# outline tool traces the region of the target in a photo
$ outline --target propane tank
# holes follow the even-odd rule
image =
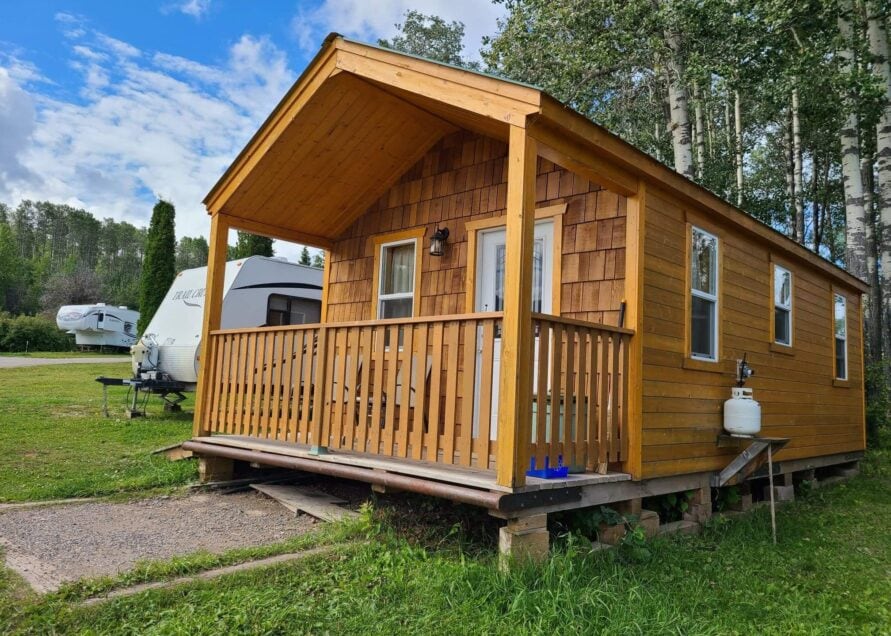
[[[747,354],[744,353],[743,358],[737,361],[736,386],[731,389],[732,397],[724,402],[724,428],[728,433],[740,435],[754,435],[761,431],[761,406],[753,397],[753,389],[743,387],[748,378],[755,374],[747,362]]]
[[[724,428],[728,433],[740,435],[754,435],[761,431],[761,408],[759,403],[753,399],[753,392],[752,388],[732,387],[732,398],[725,401],[724,406]]]

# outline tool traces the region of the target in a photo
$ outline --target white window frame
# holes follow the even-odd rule
[[[408,298],[412,299],[412,309],[410,317],[415,315],[415,293],[418,273],[417,262],[418,238],[410,238],[383,243],[379,244],[378,262],[377,316],[380,320],[383,314],[382,308],[385,301],[392,300],[400,300]],[[385,283],[384,276],[384,267],[385,261],[383,256],[385,249],[408,244],[413,244],[414,252],[412,260],[413,264],[413,275],[411,288],[411,292],[403,292],[386,294],[382,291]]]
[[[833,292],[832,314],[833,334],[833,373],[836,380],[843,381],[848,381],[849,371],[847,337],[847,299],[844,295]],[[837,354],[836,349],[839,339],[844,343],[844,376],[839,376],[836,364]],[[837,299],[841,299],[844,309],[843,328],[843,335],[839,336],[837,330],[836,314],[835,313]]]
[[[720,309],[719,305],[720,283],[719,269],[720,255],[720,240],[718,236],[699,227],[691,224],[691,231],[689,245],[690,252],[688,264],[690,268],[690,318],[688,327],[690,340],[690,359],[707,362],[719,362],[719,357],[718,351],[720,346],[719,335],[719,329]],[[692,238],[697,232],[715,240],[714,275],[716,293],[712,294],[696,289],[692,281],[694,250]],[[712,302],[714,306],[714,319],[712,339],[714,350],[712,356],[703,356],[692,351],[692,331],[693,327],[692,304],[692,296]]]
[[[788,330],[788,342],[783,342],[778,339],[775,326],[774,329],[774,343],[781,346],[790,347],[793,345],[793,316],[794,278],[792,273],[789,269],[774,263],[773,282],[773,288],[772,292],[773,296],[774,315],[773,320],[776,321],[776,309],[781,309],[787,312]],[[788,274],[790,285],[789,300],[786,305],[778,301],[776,295],[776,283],[778,275],[783,273]]]

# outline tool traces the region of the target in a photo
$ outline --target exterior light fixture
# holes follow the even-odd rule
[[[438,257],[443,255],[445,244],[448,238],[449,234],[448,228],[441,228],[437,227],[431,238],[430,249],[430,255]]]

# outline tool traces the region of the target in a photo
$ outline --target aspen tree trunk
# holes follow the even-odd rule
[[[794,155],[792,134],[791,117],[789,110],[787,110],[783,125],[783,141],[784,173],[786,185],[786,196],[789,203],[792,214],[790,221],[790,234],[793,239],[798,241],[797,230],[797,223],[795,203],[796,193],[794,173]]]
[[[663,69],[667,88],[675,170],[690,179],[695,178],[689,111],[689,101],[685,82],[685,69],[681,34],[673,25],[667,23],[662,33],[669,53]],[[665,8],[667,1],[661,0],[657,6]]]
[[[697,158],[696,171],[697,179],[702,180],[703,176],[705,160],[705,147],[704,120],[701,94],[698,83],[694,83],[693,87],[694,95],[694,109],[695,127],[696,135],[695,139],[696,143],[696,160]]]
[[[887,325],[891,324],[891,65],[889,59],[887,30],[880,3],[873,0],[867,4],[868,14],[867,27],[870,52],[873,60],[872,69],[884,89],[884,104],[876,126],[876,167],[878,220],[877,247],[880,275],[877,300],[871,297],[871,302],[877,302],[876,307],[882,306],[882,311],[872,312],[872,318]],[[891,357],[891,337],[887,337],[880,324],[878,328],[879,345],[884,344],[886,357]],[[870,282],[874,282],[871,275]]]
[[[706,110],[706,121],[708,145],[708,154],[710,159],[714,159],[715,144],[714,135],[714,129],[711,109],[707,105]]]
[[[819,155],[815,153],[813,161],[811,184],[812,200],[813,249],[818,255],[821,242],[822,224],[822,215],[820,203],[817,199],[818,178],[821,168]]]
[[[744,185],[743,164],[742,122],[741,109],[741,103],[739,91],[737,89],[734,93],[734,126],[735,136],[734,140],[735,146],[736,181],[737,191],[737,206],[742,208],[743,202],[743,189]]]
[[[875,227],[875,209],[872,166],[873,162],[871,157],[861,157],[861,179],[864,186],[864,203],[865,215],[864,219],[866,243],[866,265],[867,281],[871,286],[867,297],[868,301],[864,305],[864,318],[866,330],[867,348],[868,359],[873,361],[880,359],[882,353],[881,348],[881,320],[882,316],[881,293],[877,268],[878,252]]]
[[[860,154],[858,134],[859,120],[856,105],[852,90],[845,89],[843,97],[844,106],[847,112],[845,120],[839,133],[841,149],[841,158],[845,203],[846,230],[845,235],[845,261],[848,271],[860,279],[866,280],[866,245],[864,199],[862,178],[860,168]],[[839,55],[846,73],[850,73],[854,67],[853,30],[851,22],[852,0],[839,0],[838,28],[844,43]]]
[[[804,243],[805,237],[805,226],[804,211],[802,155],[799,110],[799,92],[797,87],[792,89],[792,105],[791,109],[792,129],[793,178],[794,214],[794,239],[800,243]]]

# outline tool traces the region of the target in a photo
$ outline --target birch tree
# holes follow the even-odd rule
[[[839,132],[840,147],[845,201],[846,234],[845,261],[848,270],[854,275],[864,280],[867,278],[866,267],[866,237],[863,183],[860,163],[859,122],[856,95],[851,82],[846,82],[843,91],[843,102],[845,106],[846,116]],[[838,28],[841,39],[838,53],[843,74],[849,77],[853,75],[855,63],[855,48],[854,31],[852,21],[853,5],[851,0],[839,0]]]
[[[876,139],[876,159],[877,203],[879,232],[873,232],[873,245],[877,245],[880,267],[874,268],[880,272],[878,293],[871,294],[871,303],[877,308],[881,306],[881,312],[877,309],[872,312],[872,319],[878,322],[879,339],[883,334],[881,322],[891,326],[891,67],[888,56],[888,36],[883,8],[876,0],[871,0],[867,5],[867,32],[873,72],[882,94],[881,108],[875,129]],[[885,337],[885,348],[891,347],[891,337]]]

